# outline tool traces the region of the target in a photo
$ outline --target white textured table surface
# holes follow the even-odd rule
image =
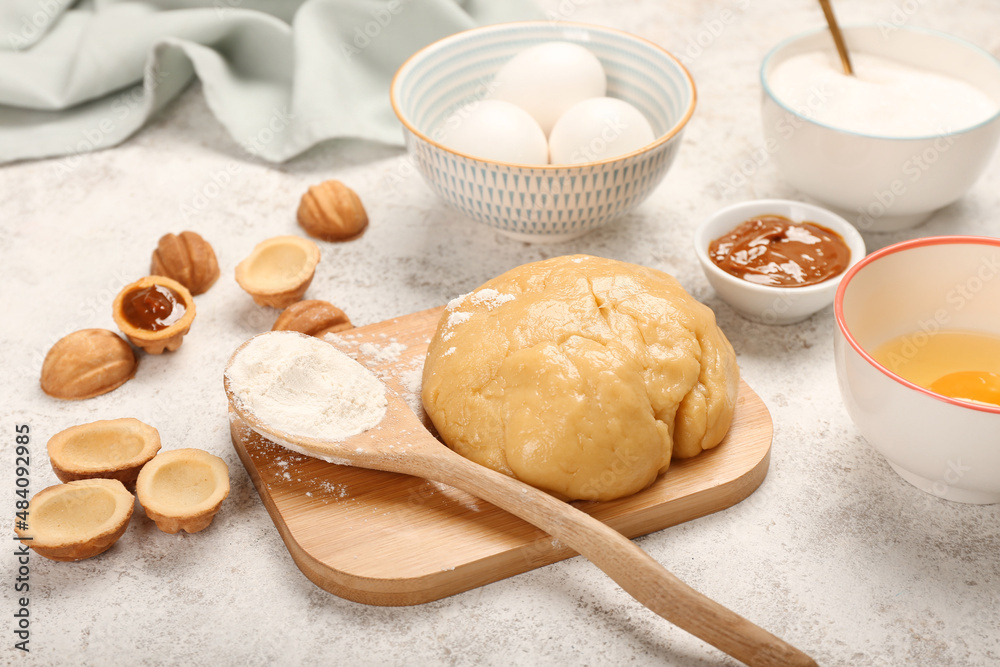
[[[570,19],[619,26],[688,56],[700,102],[672,171],[653,197],[621,223],[564,245],[536,247],[512,241],[469,223],[437,201],[397,149],[351,142],[329,143],[286,165],[272,166],[248,157],[216,122],[195,86],[138,135],[118,149],[66,159],[22,163],[0,169],[0,273],[2,279],[0,440],[3,529],[9,536],[14,508],[14,426],[26,422],[32,430],[31,490],[57,483],[45,455],[45,441],[59,429],[97,419],[134,416],[159,428],[165,449],[192,446],[214,452],[229,463],[233,491],[212,526],[201,534],[162,534],[138,509],[126,534],[109,553],[74,565],[30,557],[30,655],[14,649],[17,561],[11,546],[1,555],[0,664],[330,664],[565,665],[728,664],[732,661],[642,608],[588,562],[576,558],[437,602],[410,608],[378,608],[344,601],[314,586],[295,567],[229,441],[222,373],[226,358],[243,339],[270,327],[276,312],[255,306],[233,281],[234,265],[265,237],[298,232],[293,213],[306,186],[335,176],[357,189],[367,206],[372,226],[358,241],[321,245],[324,256],[308,296],[335,302],[358,326],[441,304],[515,265],[559,254],[585,252],[660,268],[674,274],[695,296],[712,306],[738,352],[744,377],[769,405],[775,428],[770,476],[751,498],[729,510],[638,539],[644,549],[687,582],[830,665],[984,665],[1000,663],[1000,506],[970,506],[939,501],[904,483],[865,443],[841,406],[832,359],[833,317],[829,309],[796,326],[774,328],[747,322],[714,296],[690,251],[692,226],[723,204],[756,197],[795,196],[770,162],[752,163],[761,140],[757,67],[765,51],[780,40],[823,21],[817,4],[807,0],[624,1],[548,0],[543,6]],[[215,245],[222,279],[198,301],[198,318],[179,353],[143,357],[136,378],[111,394],[81,402],[58,402],[39,391],[38,375],[44,353],[60,337],[78,328],[115,328],[109,306],[119,287],[147,273],[151,250],[162,233],[196,229]],[[1000,54],[997,0],[838,1],[843,22],[898,20],[952,32]],[[914,231],[867,237],[870,249],[915,236],[954,232],[1000,236],[1000,156],[969,195]],[[718,23],[724,9],[732,12],[729,24]]]

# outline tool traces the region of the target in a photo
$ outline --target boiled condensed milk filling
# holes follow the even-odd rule
[[[133,290],[124,296],[122,302],[122,313],[126,321],[136,328],[151,331],[159,331],[167,328],[179,321],[186,311],[183,299],[179,293],[167,286],[158,284],[154,284]]]

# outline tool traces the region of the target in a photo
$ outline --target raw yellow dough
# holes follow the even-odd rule
[[[422,398],[425,409],[446,444],[465,457],[567,499],[608,500],[632,494],[650,485],[668,467],[671,457],[690,457],[718,444],[727,432],[734,410],[739,375],[733,349],[717,325],[712,311],[689,296],[674,278],[662,272],[609,259],[576,254],[517,267],[450,303],[430,344],[424,368]]]

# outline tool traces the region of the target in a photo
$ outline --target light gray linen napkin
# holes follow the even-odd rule
[[[273,162],[286,161],[319,142],[338,137],[354,137],[401,145],[402,133],[389,103],[389,84],[396,69],[416,50],[449,34],[483,24],[542,17],[530,0],[149,0],[0,0],[0,163],[24,159],[76,154],[120,144],[198,76],[209,107],[235,140],[250,153]]]

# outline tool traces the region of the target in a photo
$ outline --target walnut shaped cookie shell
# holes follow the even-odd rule
[[[132,343],[150,354],[161,354],[165,351],[174,351],[180,347],[195,317],[196,311],[194,300],[189,290],[177,281],[164,276],[153,275],[145,277],[124,287],[117,295],[112,307],[112,315],[120,329]],[[178,319],[164,328],[154,330],[138,326],[131,321],[126,312],[126,300],[136,292],[156,286],[166,288],[175,294],[178,302],[184,308],[183,315]]]
[[[293,304],[285,309],[279,316],[272,327],[272,331],[292,330],[322,339],[328,333],[336,333],[352,329],[353,326],[348,317],[343,311],[330,303],[322,300],[304,300]]]
[[[78,561],[98,555],[109,549],[124,533],[130,521],[134,507],[134,498],[119,481],[108,479],[85,479],[49,487],[36,494],[29,502],[27,528],[14,527],[16,532],[30,548],[40,555],[55,561]]]
[[[179,234],[167,234],[160,238],[158,245],[151,258],[150,274],[165,276],[176,280],[187,287],[192,295],[199,295],[208,290],[216,281],[220,274],[217,258],[212,247],[205,239],[195,232],[185,230]]]
[[[176,533],[181,530],[192,533],[205,529],[210,525],[230,490],[228,467],[222,459],[199,449],[185,448],[161,452],[142,468],[137,479],[136,494],[148,517],[154,521],[159,529],[168,533]]]
[[[112,391],[126,382],[135,375],[138,361],[132,347],[114,332],[103,329],[84,329],[69,334],[58,341],[48,352],[43,362],[40,379],[40,386],[45,393],[53,397],[66,400],[80,400],[94,397]]]
[[[157,454],[161,446],[159,432],[153,427],[134,418],[108,419],[68,427],[48,440],[47,449],[51,465],[57,477],[64,483],[83,479],[102,478],[119,480],[128,490],[134,490],[137,477],[142,467]]]

